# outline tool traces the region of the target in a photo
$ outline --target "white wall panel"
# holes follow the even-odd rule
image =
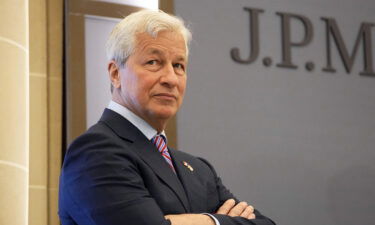
[[[86,68],[86,117],[87,127],[90,127],[98,121],[104,109],[108,104],[111,98],[110,85],[107,69],[107,59],[105,49],[105,44],[108,37],[113,28],[120,20],[109,18],[93,16],[85,16],[85,46]]]

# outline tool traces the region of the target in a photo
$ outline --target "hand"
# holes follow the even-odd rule
[[[172,225],[215,225],[215,223],[213,219],[210,216],[202,214],[179,214],[175,215],[165,215],[164,218],[170,220]]]
[[[249,205],[245,202],[241,202],[236,205],[235,200],[233,199],[229,199],[218,209],[217,214],[227,215],[232,217],[239,216],[248,219],[255,219],[256,217],[254,213],[254,207],[250,205]]]

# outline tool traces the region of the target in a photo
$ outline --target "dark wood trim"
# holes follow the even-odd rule
[[[112,3],[95,1],[93,0],[70,0],[69,8],[69,12],[72,13],[77,14],[75,13],[81,14],[101,16],[106,17],[119,18],[123,18],[133,12],[135,12],[140,10],[143,8],[131,6]]]
[[[67,55],[66,66],[67,66],[66,73],[66,85],[67,89],[66,94],[67,118],[67,143],[68,145],[78,136],[86,130],[86,98],[85,75],[85,45],[84,40],[85,36],[84,21],[84,15],[76,14],[68,14],[67,45],[66,51]]]
[[[170,14],[174,14],[174,0],[159,0],[159,9],[160,9],[165,12]]]
[[[177,116],[174,116],[169,120],[166,128],[165,131],[168,138],[168,146],[173,148],[176,149],[177,149]]]

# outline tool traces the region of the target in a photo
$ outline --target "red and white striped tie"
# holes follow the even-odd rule
[[[166,161],[171,169],[172,169],[174,173],[175,171],[170,154],[169,154],[165,139],[166,138],[162,135],[156,135],[152,140],[153,144],[155,144],[155,145]]]

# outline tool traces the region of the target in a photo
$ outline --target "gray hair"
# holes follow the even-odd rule
[[[136,43],[136,35],[142,33],[147,33],[156,39],[158,33],[165,30],[180,33],[185,40],[186,52],[188,56],[188,49],[191,38],[191,33],[188,28],[184,25],[184,21],[180,18],[168,14],[160,10],[157,11],[145,9],[131,14],[126,17],[114,27],[107,41],[106,48],[108,60],[114,60],[119,66],[123,66],[128,58],[133,53]]]

